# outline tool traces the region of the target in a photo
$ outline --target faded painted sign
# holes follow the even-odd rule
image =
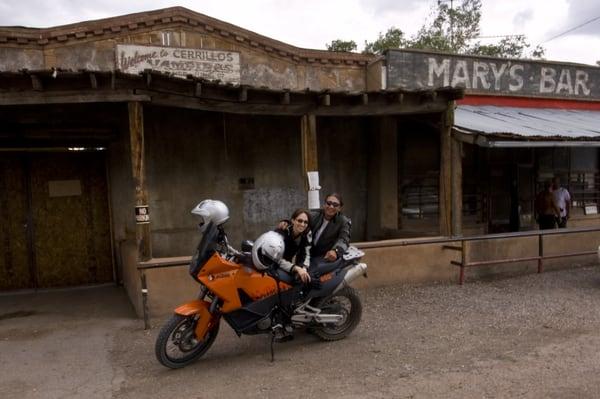
[[[116,65],[119,70],[126,73],[137,74],[147,69],[168,73],[178,76],[185,77],[189,75],[210,80],[219,80],[226,83],[240,84],[240,56],[239,52],[214,50],[168,47],[129,45],[116,45]]]
[[[600,68],[575,65],[532,61],[435,54],[420,52],[400,51],[392,50],[387,53],[387,88],[418,89],[444,87],[448,86],[465,88],[467,93],[518,95],[528,95],[552,97],[600,99]]]

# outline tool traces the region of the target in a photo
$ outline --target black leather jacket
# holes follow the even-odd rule
[[[342,255],[348,248],[351,234],[351,220],[339,212],[335,217],[331,219],[316,243],[312,242],[311,252],[311,256],[316,257],[323,257],[331,248],[337,252],[338,257]],[[323,223],[324,217],[323,209],[311,211],[311,221],[310,226],[314,242],[315,235]]]

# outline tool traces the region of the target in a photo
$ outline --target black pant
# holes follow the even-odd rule
[[[565,216],[566,217],[561,217],[557,219],[557,223],[559,228],[566,228],[567,226],[567,217]]]
[[[539,215],[538,222],[540,230],[547,229],[552,229],[556,228],[556,219],[555,215]]]

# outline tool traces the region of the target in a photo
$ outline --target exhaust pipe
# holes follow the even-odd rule
[[[363,263],[358,263],[350,268],[346,273],[344,277],[344,281],[343,281],[337,286],[333,292],[334,293],[346,286],[359,277],[365,275],[363,276],[367,277],[367,264]]]

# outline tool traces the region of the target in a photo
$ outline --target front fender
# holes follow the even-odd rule
[[[194,300],[181,305],[174,310],[175,313],[184,316],[190,316],[196,314],[201,314],[205,310],[208,314],[209,303],[205,301],[201,300]]]
[[[203,340],[210,329],[217,325],[219,321],[219,317],[210,313],[209,310],[210,303],[202,300],[195,300],[179,306],[175,309],[175,313],[186,317],[198,315],[198,321],[195,330],[195,335],[198,340]]]

